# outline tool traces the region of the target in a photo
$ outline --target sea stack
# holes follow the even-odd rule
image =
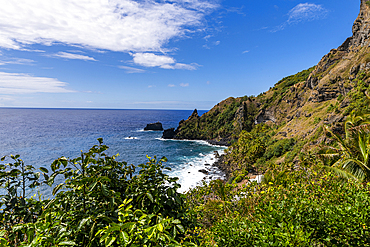
[[[154,123],[147,124],[147,125],[144,129],[144,131],[150,131],[148,130],[157,131],[163,131],[162,123],[158,122]]]

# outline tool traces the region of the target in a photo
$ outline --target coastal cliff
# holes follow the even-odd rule
[[[180,122],[175,135],[174,139],[195,139],[233,142],[237,139],[242,130],[250,131],[257,124],[266,123],[277,127],[275,138],[306,138],[315,134],[321,124],[335,125],[339,131],[339,125],[352,110],[356,107],[354,95],[361,79],[366,88],[369,82],[370,64],[370,2],[362,0],[359,14],[353,25],[352,31],[353,35],[347,39],[337,49],[333,49],[321,59],[317,65],[291,76],[286,77],[278,82],[269,90],[257,96],[247,96],[235,98],[230,97],[215,105],[211,110],[199,117],[196,111],[186,120]]]
[[[187,120],[182,120],[175,132],[174,139],[194,139],[207,140],[212,144],[236,145],[231,147],[225,161],[231,168],[229,173],[242,166],[254,170],[259,164],[292,162],[297,165],[299,154],[313,146],[330,141],[324,133],[324,126],[328,126],[334,133],[343,134],[343,123],[351,112],[369,110],[369,102],[367,98],[370,79],[370,1],[362,0],[359,14],[353,25],[352,36],[346,39],[337,49],[333,49],[320,60],[317,65],[293,75],[284,78],[279,81],[269,90],[257,96],[230,97],[215,105],[211,110],[199,117],[196,110]],[[232,154],[233,150],[239,149],[243,146],[249,146],[257,150],[261,149],[256,157],[245,159],[245,156],[253,157],[254,153],[250,150],[245,150],[239,154]],[[268,126],[256,128],[258,125]]]

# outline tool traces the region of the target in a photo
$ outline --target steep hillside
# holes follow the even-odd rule
[[[285,78],[276,83],[274,87],[256,97],[252,97],[229,98],[219,103],[201,117],[195,112],[185,121],[180,122],[175,138],[180,139],[200,139],[231,142],[235,141],[243,130],[250,131],[256,124],[265,123],[273,128],[273,139],[292,138],[315,142],[323,124],[330,125],[336,132],[341,132],[341,124],[345,118],[351,111],[367,108],[367,103],[365,93],[368,88],[370,76],[370,1],[361,0],[360,13],[353,25],[353,35],[346,40],[343,44],[336,49],[332,49],[316,66]]]

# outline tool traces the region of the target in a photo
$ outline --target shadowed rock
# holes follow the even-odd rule
[[[146,131],[150,130],[155,131],[163,131],[163,128],[161,123],[159,122],[157,122],[155,123],[146,124],[148,125],[143,129]]]
[[[174,138],[176,133],[174,128],[172,128],[164,130],[162,137],[164,139],[172,139]]]

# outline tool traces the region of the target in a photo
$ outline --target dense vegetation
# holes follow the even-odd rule
[[[27,165],[17,156],[3,157],[2,161],[9,159],[13,162],[1,165],[0,182],[6,193],[2,195],[0,219],[1,223],[0,246],[370,246],[369,230],[370,224],[370,205],[369,160],[370,150],[369,125],[370,115],[352,113],[345,123],[345,135],[339,136],[328,129],[323,134],[332,139],[331,145],[320,147],[316,154],[308,152],[300,155],[299,163],[285,162],[278,164],[275,160],[294,152],[295,139],[273,140],[273,127],[262,124],[257,126],[250,132],[243,131],[238,141],[229,148],[229,162],[236,164],[235,177],[228,182],[216,180],[193,189],[184,195],[176,192],[179,185],[176,178],[171,178],[163,173],[165,159],[149,158],[148,163],[136,167],[117,160],[117,156],[106,156],[107,146],[103,145],[102,139],[86,153],[74,159],[60,158],[52,163],[50,169],[42,168],[37,173],[34,167]],[[53,186],[53,199],[43,200],[33,197],[26,197],[27,191],[42,184]],[[239,184],[236,178],[247,175],[249,169],[259,169],[264,172],[265,178],[262,184],[253,183]],[[64,182],[55,186],[54,181],[58,175],[64,176]]]
[[[5,189],[5,194],[1,196],[1,210],[0,217],[1,237],[0,242],[2,246],[168,246],[193,245],[185,241],[185,229],[191,229],[193,225],[192,219],[185,205],[185,196],[176,192],[180,185],[176,182],[178,178],[171,178],[163,173],[165,157],[159,160],[148,157],[149,161],[138,166],[139,171],[135,173],[136,167],[116,160],[117,156],[109,156],[104,153],[108,147],[104,145],[102,139],[98,139],[100,144],[92,147],[89,151],[74,159],[69,159],[62,157],[52,162],[50,170],[41,167],[39,172],[35,171],[34,167],[27,165],[18,156],[2,157],[2,161],[9,158],[14,162],[0,165],[0,186]],[[26,198],[26,192],[42,183],[53,187],[53,199],[44,200],[34,197]],[[55,186],[54,181],[58,175],[64,176],[64,182]]]
[[[177,135],[177,138],[182,139],[204,139],[202,140],[221,139],[223,138],[231,140],[236,139],[242,130],[250,131],[253,126],[255,117],[258,111],[255,102],[255,97],[246,97],[240,98],[228,98],[223,104],[215,106],[214,108],[200,117],[197,115],[193,114],[188,120],[180,122]]]
[[[165,173],[165,157],[160,159],[148,157],[148,163],[135,166],[118,160],[118,155],[108,156],[102,139],[87,152],[73,159],[62,157],[54,161],[49,167],[36,169],[31,165],[26,165],[19,155],[2,157],[0,167],[0,230],[0,246],[131,246],[234,246],[370,246],[370,100],[369,91],[370,73],[357,64],[343,65],[337,74],[331,74],[330,70],[340,63],[342,53],[334,50],[319,65],[282,79],[267,92],[259,95],[225,99],[199,118],[196,109],[188,120],[180,122],[175,137],[181,139],[199,139],[225,141],[230,144],[223,159],[229,177],[228,181],[215,180],[197,187],[184,194],[178,193],[179,183]],[[50,186],[54,197],[42,200],[42,194],[33,194],[39,186]],[[316,81],[309,91],[305,85],[310,75],[326,79],[321,82]],[[250,174],[264,174],[263,183],[249,182]],[[336,53],[336,59],[325,61]]]

